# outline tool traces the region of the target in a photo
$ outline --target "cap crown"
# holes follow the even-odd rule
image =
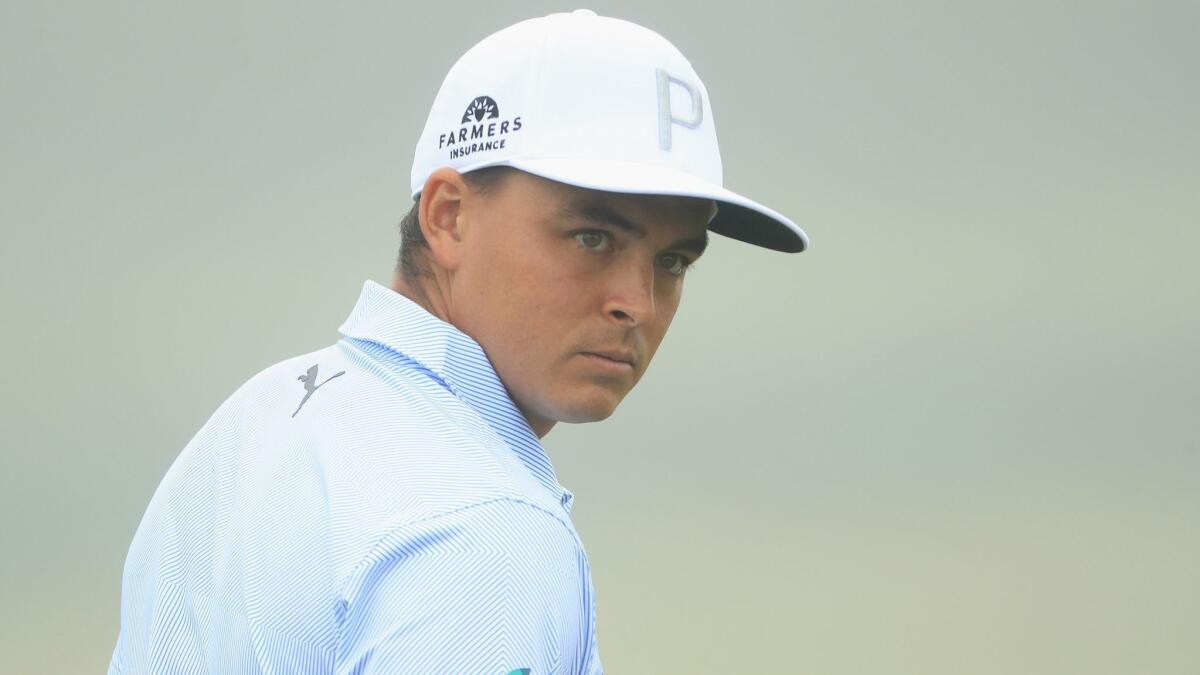
[[[522,21],[489,36],[466,52],[452,67],[441,86],[417,146],[411,176],[411,192],[416,197],[431,172],[445,165],[463,172],[516,159],[610,160],[673,169],[720,186],[723,180],[721,160],[708,92],[689,62],[667,39],[637,24],[580,10]]]

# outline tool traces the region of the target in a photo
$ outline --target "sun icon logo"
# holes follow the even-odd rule
[[[486,118],[499,118],[498,106],[494,100],[487,96],[480,96],[471,101],[463,115],[462,123],[466,124],[473,121],[478,122]]]

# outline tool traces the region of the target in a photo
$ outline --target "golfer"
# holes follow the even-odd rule
[[[123,573],[119,634],[109,673],[393,673],[429,675],[602,674],[596,634],[596,604],[587,555],[571,520],[572,494],[560,484],[540,441],[557,423],[605,420],[645,373],[678,307],[688,268],[704,252],[710,231],[772,249],[795,252],[806,248],[807,236],[787,218],[722,187],[722,168],[708,92],[686,58],[663,37],[638,25],[582,10],[523,21],[488,37],[467,52],[446,75],[418,142],[411,174],[412,211],[403,219],[401,252],[390,287],[367,280],[332,346],[280,362],[253,376],[224,402],[185,447],[160,483],[133,538]]]

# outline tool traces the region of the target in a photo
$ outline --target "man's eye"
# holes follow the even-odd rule
[[[689,268],[689,261],[683,256],[678,254],[670,253],[659,256],[659,264],[666,269],[671,275],[680,276]]]
[[[607,234],[601,231],[585,231],[574,234],[575,239],[586,249],[594,251],[601,251],[606,249],[609,244],[609,238]]]

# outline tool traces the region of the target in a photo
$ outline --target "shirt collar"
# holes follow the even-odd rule
[[[444,387],[478,413],[509,446],[527,468],[563,506],[569,514],[573,501],[573,494],[558,483],[552,464],[527,421],[514,404],[479,344],[457,328],[435,317],[421,306],[390,288],[369,279],[364,282],[358,301],[339,331],[346,339],[374,343],[406,357],[425,369]]]

